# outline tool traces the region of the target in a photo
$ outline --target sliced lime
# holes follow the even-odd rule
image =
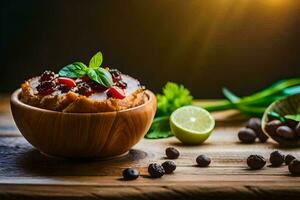
[[[170,118],[170,124],[171,130],[174,134],[182,143],[189,144],[199,144],[204,142],[210,135],[215,125],[215,121],[208,111],[202,108],[195,106],[185,106],[180,108],[179,108],[173,112]]]

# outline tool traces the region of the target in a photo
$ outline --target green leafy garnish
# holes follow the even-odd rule
[[[59,75],[61,76],[73,78],[76,78],[84,76],[86,73],[87,67],[84,63],[80,62],[76,62],[72,64],[67,65],[59,71]]]
[[[111,74],[105,69],[101,67],[101,66],[103,59],[102,53],[99,51],[91,58],[89,63],[89,67],[87,67],[84,63],[80,62],[75,62],[64,67],[59,71],[59,75],[65,77],[76,78],[80,78],[86,75],[92,80],[103,86],[108,87],[112,86],[113,82]]]
[[[294,115],[285,115],[285,118],[288,119],[289,119],[300,122],[300,114],[296,114]]]
[[[189,90],[184,87],[183,85],[179,85],[175,83],[171,82],[168,82],[163,89],[163,94],[157,94],[157,111],[154,119],[150,129],[145,137],[151,139],[165,138],[173,135],[171,132],[169,122],[169,118],[172,112],[176,110],[178,108],[186,105],[190,105],[192,102],[193,98],[190,94]]]
[[[102,53],[100,51],[98,52],[90,59],[89,66],[91,68],[97,69],[101,66],[103,59]]]
[[[243,97],[239,97],[227,88],[223,88],[223,93],[226,99],[217,100],[213,103],[206,104],[200,103],[193,103],[202,107],[209,111],[214,111],[230,109],[238,109],[243,113],[249,116],[254,116],[261,117],[268,106],[273,102],[284,97],[295,94],[300,93],[300,78],[295,78],[293,79],[282,80],[275,83],[268,88],[264,89],[259,92],[249,96]]]

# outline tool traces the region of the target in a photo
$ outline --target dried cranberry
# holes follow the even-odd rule
[[[58,86],[58,90],[59,90],[63,93],[67,93],[70,89],[70,87],[66,86],[68,85],[62,84]]]
[[[78,84],[77,88],[77,92],[82,95],[89,96],[92,94],[92,90],[91,88],[87,83],[83,82],[79,84]]]
[[[91,82],[88,82],[88,84],[91,88],[93,91],[98,92],[105,92],[103,91],[107,90],[107,88],[93,81],[89,81]]]
[[[56,85],[55,84],[53,81],[42,81],[44,82],[40,82],[40,84],[36,87],[38,88],[36,88],[39,94],[46,95],[51,94],[53,92]]]
[[[84,77],[83,75],[82,79],[81,77],[82,81],[87,82],[91,80],[86,74]]]
[[[115,69],[110,69],[109,72],[110,72],[112,76],[113,82],[119,82],[117,81],[121,80],[121,74],[119,70]]]
[[[55,75],[55,73],[51,71],[47,70],[45,71],[44,71],[40,77],[39,81],[41,82],[45,81],[49,81],[53,79],[54,79]]]
[[[122,89],[126,89],[127,87],[127,83],[121,80],[117,82],[116,82],[115,86],[116,84],[116,86],[121,88]]]

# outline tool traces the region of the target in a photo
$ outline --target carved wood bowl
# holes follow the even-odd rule
[[[48,155],[59,157],[75,158],[96,157],[105,158],[120,155],[125,153],[141,139],[142,139],[150,127],[156,111],[156,100],[155,96],[151,91],[147,90],[148,101],[139,106],[125,110],[112,112],[90,113],[66,113],[38,108],[25,104],[19,100],[20,89],[14,92],[11,97],[11,109],[15,123],[26,140],[40,151]]]

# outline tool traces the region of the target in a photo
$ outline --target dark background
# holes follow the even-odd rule
[[[116,68],[137,78],[149,88],[158,92],[167,81],[182,83],[191,90],[193,95],[198,98],[208,98],[221,97],[221,86],[227,86],[242,96],[256,91],[280,79],[292,77],[300,77],[300,1],[296,0],[188,0],[181,1],[173,0],[79,0],[66,1],[60,0],[43,1],[27,0],[1,0],[1,62],[0,93],[9,93],[18,87],[24,79],[40,74],[44,69],[58,70],[65,65],[74,61],[82,61],[87,62],[96,51],[101,50],[104,56],[104,64]]]

